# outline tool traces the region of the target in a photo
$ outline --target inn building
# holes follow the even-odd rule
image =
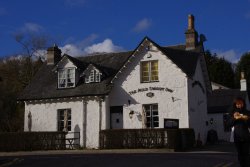
[[[97,53],[90,56],[85,56],[73,57],[66,54],[62,55],[60,50],[56,45],[47,49],[47,60],[38,71],[30,83],[21,94],[18,100],[25,102],[24,131],[56,131],[79,132],[80,136],[79,144],[84,147],[89,148],[99,148],[99,131],[106,129],[127,129],[158,128],[193,128],[195,132],[196,138],[206,142],[207,132],[211,127],[206,124],[208,118],[208,100],[207,96],[212,93],[211,83],[209,79],[204,56],[203,40],[199,39],[198,34],[194,26],[194,17],[189,14],[188,21],[188,27],[185,33],[186,41],[184,45],[164,46],[160,46],[154,41],[148,37],[144,38],[133,51],[114,53]]]

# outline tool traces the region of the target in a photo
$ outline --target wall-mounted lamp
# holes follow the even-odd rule
[[[205,122],[206,126],[208,126],[210,124],[211,125],[215,123],[214,119],[213,118],[209,118],[211,119]]]
[[[132,119],[134,112],[132,109],[129,113],[129,118]]]
[[[214,119],[212,117],[210,120],[210,121],[211,126],[214,122]]]
[[[131,103],[130,99],[129,101],[128,99],[128,105],[132,104]]]

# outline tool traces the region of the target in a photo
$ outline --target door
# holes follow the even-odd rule
[[[123,127],[123,106],[113,106],[111,107],[110,108],[110,128],[113,129],[122,129]]]

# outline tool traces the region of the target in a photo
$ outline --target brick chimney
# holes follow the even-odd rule
[[[53,47],[49,47],[47,50],[47,65],[54,65],[58,62],[60,61],[61,57],[61,51],[58,47],[58,46],[54,44],[54,45]]]
[[[198,34],[195,29],[194,20],[195,20],[193,15],[189,14],[191,15],[188,15],[188,28],[185,33],[186,35],[186,50],[190,50],[195,49],[198,44]]]
[[[240,86],[240,91],[247,91],[247,82],[246,81],[244,72],[241,72]]]

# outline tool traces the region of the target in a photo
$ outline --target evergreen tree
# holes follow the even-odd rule
[[[250,89],[250,52],[246,53],[244,53],[241,57],[239,62],[237,63],[236,68],[236,73],[235,82],[238,89],[240,86],[240,73],[243,72],[245,73],[245,78],[247,81],[247,88]]]
[[[223,85],[230,88],[234,88],[234,72],[231,63],[223,58],[219,58],[216,54],[212,55],[210,51],[206,51],[205,53],[205,57],[209,75],[210,81]]]

